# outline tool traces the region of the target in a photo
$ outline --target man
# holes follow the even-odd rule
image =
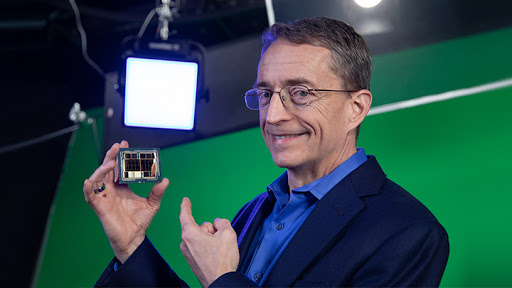
[[[387,178],[374,157],[366,155],[364,149],[356,149],[356,142],[360,125],[370,109],[372,98],[370,90],[371,61],[368,49],[362,37],[344,22],[326,18],[296,20],[290,24],[274,24],[263,35],[263,47],[255,87],[245,94],[247,107],[260,111],[260,124],[263,137],[276,165],[288,169],[268,187],[267,191],[244,206],[235,217],[232,224],[224,218],[198,226],[192,218],[190,201],[185,197],[181,206],[182,242],[181,249],[192,270],[204,287],[241,287],[262,286],[277,287],[306,286],[310,287],[355,286],[438,286],[448,258],[448,240],[446,232],[432,214],[415,198]],[[154,186],[147,200],[133,194],[127,185],[118,184],[114,166],[119,147],[128,147],[124,140],[120,145],[116,143],[107,153],[104,162],[84,184],[85,198],[98,215],[116,255],[96,284],[100,286],[186,286],[164,261],[145,236],[145,232],[157,210],[169,181],[165,179]]]

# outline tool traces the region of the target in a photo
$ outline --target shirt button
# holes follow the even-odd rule
[[[279,223],[276,225],[276,229],[278,230],[282,230],[284,227],[284,223]]]
[[[255,273],[253,277],[255,281],[259,281],[260,280],[262,275],[260,274],[262,273]]]

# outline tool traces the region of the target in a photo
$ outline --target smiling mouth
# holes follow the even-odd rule
[[[273,136],[274,138],[279,140],[280,139],[291,138],[300,136],[305,134],[306,133],[301,133],[301,134],[285,135],[275,135]]]

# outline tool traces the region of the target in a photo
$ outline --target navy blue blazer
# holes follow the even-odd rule
[[[405,190],[387,178],[374,157],[370,157],[365,163],[346,177],[323,197],[294,236],[280,257],[263,285],[267,287],[347,287],[351,286],[370,287],[398,286],[421,287],[439,286],[449,254],[448,236],[445,230],[427,208]],[[172,270],[157,252],[147,238],[138,249],[117,271],[113,270],[114,258],[96,283],[97,287],[122,286],[178,287],[187,286]],[[237,234],[240,253],[240,266],[244,262],[252,240],[265,219],[270,213],[274,204],[267,198],[267,193],[263,193],[244,206],[231,222]],[[258,287],[250,278],[238,271],[225,274],[212,283],[211,287]]]

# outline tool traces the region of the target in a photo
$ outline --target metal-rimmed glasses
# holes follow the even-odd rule
[[[278,93],[282,102],[284,103],[287,101],[288,97],[295,106],[306,106],[310,103],[312,91],[340,92],[357,92],[354,90],[339,90],[317,89],[311,89],[303,85],[284,86],[280,91],[274,91],[270,89],[252,89],[248,91],[244,94],[246,105],[249,109],[254,110],[260,110],[265,109],[269,106],[270,100],[274,93]]]

